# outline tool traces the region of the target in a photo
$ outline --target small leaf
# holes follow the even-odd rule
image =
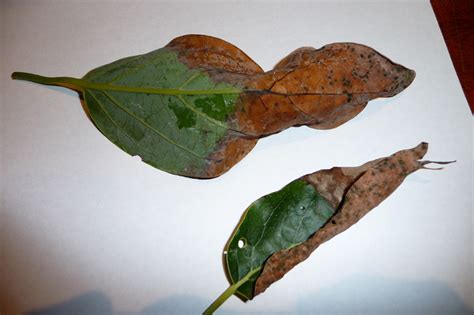
[[[292,126],[307,125],[314,128],[323,129],[333,128],[352,118],[363,109],[369,100],[379,97],[388,97],[397,94],[411,83],[415,75],[413,71],[393,63],[370,48],[359,44],[343,43],[328,45],[320,49],[306,48],[297,50],[284,59],[272,70],[264,73],[257,64],[238,48],[220,39],[201,35],[186,35],[172,40],[167,46],[146,54],[125,58],[92,70],[81,79],[66,77],[49,78],[27,73],[15,72],[13,78],[51,85],[58,85],[79,91],[90,117],[99,130],[111,141],[131,155],[139,155],[144,162],[169,173],[198,178],[211,178],[223,174],[250,152],[260,137],[281,131]]]
[[[336,167],[306,175],[292,182],[279,191],[260,198],[247,209],[239,224],[227,243],[224,253],[226,272],[231,283],[230,291],[245,301],[265,291],[271,284],[280,279],[290,270],[305,259],[321,244],[347,229],[354,224],[391,194],[402,183],[406,176],[422,168],[428,163],[448,164],[452,162],[442,162],[420,161],[427,151],[428,143],[422,143],[414,148],[400,151],[388,157],[368,162],[358,167]],[[216,310],[225,300],[219,299],[204,312],[209,314]],[[226,294],[227,298],[232,294]]]

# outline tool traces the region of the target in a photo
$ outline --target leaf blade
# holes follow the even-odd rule
[[[207,164],[212,163],[210,157],[218,143],[230,129],[225,122],[226,113],[232,112],[236,98],[234,94],[219,94],[223,92],[229,92],[228,86],[221,84],[216,84],[208,79],[204,73],[188,69],[177,60],[176,54],[166,49],[149,53],[153,57],[143,56],[131,59],[137,62],[144,58],[148,63],[138,63],[140,67],[134,66],[132,70],[121,72],[114,72],[115,68],[123,66],[121,61],[115,62],[115,66],[105,65],[106,70],[99,68],[91,71],[83,78],[100,86],[91,89],[86,87],[86,91],[100,91],[108,100],[96,98],[96,102],[103,102],[102,108],[107,108],[109,118],[122,121],[122,131],[138,143],[133,148],[123,144],[121,140],[110,133],[109,129],[99,123],[97,127],[113,142],[130,154],[140,155],[145,162],[168,172],[198,177],[201,173],[204,177]],[[224,113],[223,119],[217,119],[193,104],[214,97],[214,95],[220,95],[221,102],[209,101],[217,108]],[[193,90],[183,89],[194,82],[200,84],[199,94],[195,95]],[[142,83],[152,81],[150,71],[159,79],[154,80],[161,90],[157,90],[148,83]],[[92,120],[105,121],[99,115],[104,112],[92,111]],[[112,81],[114,85],[121,84],[126,84],[126,89],[117,88],[110,90],[109,86]],[[180,91],[175,95],[169,95],[161,93],[164,88],[169,92]],[[134,137],[135,129],[140,129],[142,137]],[[171,81],[167,79],[168,72],[176,72]],[[163,157],[164,152],[178,152],[169,157]],[[147,149],[145,144],[149,145],[155,149]],[[110,104],[122,111],[117,112]],[[150,63],[150,60],[156,60],[157,64]],[[179,87],[173,90],[169,87]],[[147,93],[156,91],[160,93]],[[123,62],[128,62],[128,58]]]
[[[426,154],[428,147],[428,143],[421,143],[413,148],[399,151],[390,156],[372,161],[358,167],[346,168],[336,168],[321,171],[331,176],[340,171],[346,180],[341,180],[341,175],[336,175],[338,183],[344,192],[339,198],[335,193],[339,188],[334,188],[332,199],[339,203],[337,211],[331,219],[331,223],[325,225],[304,242],[288,250],[284,250],[274,253],[266,262],[262,272],[256,282],[255,291],[256,295],[265,291],[271,284],[280,279],[295,266],[303,261],[322,244],[356,224],[360,219],[377,206],[398,188],[407,176],[424,167],[420,160]],[[316,181],[312,181],[321,189],[332,185],[323,179],[323,183]],[[320,177],[321,170],[307,176]]]
[[[241,221],[225,247],[226,269],[231,283],[235,283],[262,266],[263,262],[273,253],[284,248],[290,248],[305,240],[328,220],[335,211],[329,204],[309,183],[301,179],[292,182],[278,191],[265,196],[250,205],[246,211]],[[246,300],[253,298],[253,290],[257,273],[239,287],[236,292],[238,296]]]

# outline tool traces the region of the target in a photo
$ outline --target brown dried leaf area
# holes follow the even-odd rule
[[[337,167],[327,170],[322,170],[302,177],[309,183],[338,210],[334,216],[320,229],[313,234],[309,239],[297,246],[274,253],[266,262],[262,272],[256,281],[255,290],[255,296],[266,290],[271,284],[280,279],[295,266],[304,260],[323,243],[344,231],[357,222],[371,210],[381,203],[385,199],[399,186],[408,175],[420,169],[424,168],[427,163],[447,164],[452,162],[442,162],[420,161],[427,151],[428,143],[422,143],[414,148],[400,151],[388,157],[368,162],[358,167]]]
[[[328,129],[337,127],[360,113],[370,100],[380,97],[391,97],[403,91],[414,80],[415,72],[391,61],[370,47],[353,43],[340,43],[330,44],[318,49],[307,47],[297,49],[282,60],[270,71],[266,72],[241,50],[228,42],[212,37],[201,35],[186,35],[175,39],[166,46],[178,52],[181,61],[189,67],[206,71],[214,81],[228,83],[241,87],[243,91],[239,97],[235,111],[228,121],[230,127],[246,137],[259,137],[278,132],[293,126],[307,125],[317,129]]]
[[[353,43],[340,43],[330,44],[318,49],[307,47],[297,49],[282,60],[271,70],[266,72],[239,48],[221,39],[203,35],[186,35],[172,40],[166,47],[173,50],[178,54],[180,61],[190,68],[206,72],[216,84],[224,82],[239,87],[242,91],[237,100],[235,109],[226,122],[229,127],[229,132],[220,142],[214,153],[208,157],[210,162],[201,177],[210,178],[218,176],[229,170],[252,150],[260,137],[276,133],[293,126],[305,125],[318,129],[327,129],[334,128],[348,121],[362,111],[370,100],[380,97],[391,97],[401,92],[414,80],[415,72],[391,61],[370,47]]]

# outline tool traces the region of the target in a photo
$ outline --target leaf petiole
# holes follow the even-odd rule
[[[20,72],[14,72],[11,77],[15,80],[22,80],[36,83],[46,85],[51,85],[60,86],[76,90],[82,91],[83,81],[79,79],[70,77],[46,77],[30,73]]]
[[[231,296],[236,292],[238,288],[250,279],[251,277],[262,269],[261,265],[260,267],[257,268],[252,270],[240,280],[229,287],[203,312],[203,315],[208,315],[212,314]]]

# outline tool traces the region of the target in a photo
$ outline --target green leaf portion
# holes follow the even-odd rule
[[[207,165],[213,162],[208,159],[216,149],[220,141],[228,131],[227,118],[234,111],[236,101],[239,95],[236,91],[239,87],[213,82],[204,71],[189,68],[179,61],[175,52],[166,47],[147,54],[126,58],[92,70],[81,80],[88,83],[83,88],[85,101],[92,119],[101,132],[115,144],[131,155],[139,155],[143,161],[153,166],[174,174],[195,176],[205,172]],[[170,93],[146,93],[147,89],[170,89]],[[116,87],[127,87],[123,91]],[[106,86],[114,86],[110,89]],[[224,93],[228,90],[229,94]]]
[[[312,185],[301,179],[297,179],[280,190],[265,196],[252,203],[245,213],[241,222],[225,247],[227,270],[233,284],[237,282],[253,271],[262,267],[269,256],[278,251],[290,248],[303,242],[326,223],[335,211],[326,199],[321,196]],[[260,273],[255,273],[247,281],[238,288],[236,294],[245,300],[253,298],[255,282]]]

